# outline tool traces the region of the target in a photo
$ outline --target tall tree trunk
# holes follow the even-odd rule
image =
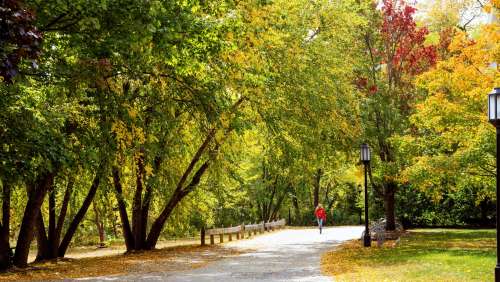
[[[46,194],[52,185],[56,172],[48,172],[44,173],[38,177],[32,190],[29,194],[20,229],[16,246],[13,262],[16,267],[26,267],[28,258],[29,250],[34,234],[33,232],[38,214]]]
[[[201,179],[201,177],[209,166],[209,160],[206,161],[196,172],[190,184],[184,189],[185,183],[204,153],[208,148],[216,133],[216,128],[212,128],[208,133],[204,141],[197,150],[190,163],[184,172],[176,186],[176,189],[158,217],[153,223],[146,241],[145,249],[154,249],[159,238],[162,229],[166,221],[175,207],[190,191],[196,187]]]
[[[141,227],[142,229],[140,233],[141,235],[140,239],[143,243],[143,247],[144,247],[146,243],[147,233],[147,227],[149,211],[153,193],[153,185],[150,180],[149,182],[146,186],[146,189],[144,198],[142,206],[141,219],[142,224]],[[154,174],[158,174],[157,173],[161,167],[162,159],[160,156],[156,156],[154,160],[153,166],[153,170]]]
[[[57,258],[57,249],[60,243],[56,241],[56,193],[55,189],[52,189],[49,193],[49,215],[48,238],[48,245],[49,257],[52,258]]]
[[[295,213],[296,225],[298,222],[296,221],[301,220],[301,215],[300,208],[297,196],[296,190],[294,187],[293,190],[292,189],[294,195],[291,200],[292,200],[292,204],[294,208]]]
[[[141,209],[141,224],[140,235],[139,239],[142,243],[142,247],[144,247],[146,241],[147,233],[147,228],[149,212],[152,196],[153,188],[152,184],[147,184],[145,194]]]
[[[153,223],[149,235],[148,235],[145,247],[147,249],[154,249],[159,238],[161,232],[166,221],[177,204],[187,195],[194,190],[201,180],[201,178],[209,166],[209,159],[196,171],[189,185],[183,189],[179,184],[174,192],[169,201],[157,219]]]
[[[95,196],[101,180],[106,170],[107,164],[106,162],[102,162],[99,166],[95,175],[91,186],[79,210],[70,223],[68,228],[58,248],[58,257],[64,257],[68,247],[78,227],[85,216]]]
[[[113,214],[113,218],[112,225],[113,233],[115,238],[118,238],[118,230],[117,225],[118,219],[114,213]]]
[[[265,209],[264,218],[264,220],[269,220],[270,216],[271,216],[271,212],[272,206],[276,192],[277,188],[277,179],[274,183],[274,184],[272,187],[272,192],[270,198],[268,202],[268,204]]]
[[[265,205],[266,204],[257,202],[257,206],[260,220],[263,221],[265,220],[264,212],[265,206]]]
[[[11,256],[12,254],[10,248],[9,238],[4,235],[6,234],[2,234],[0,237],[0,270],[4,270],[9,268],[12,264],[11,260]],[[1,229],[4,229],[3,225]]]
[[[11,193],[10,188],[10,184],[3,182],[2,191],[2,223],[0,227],[0,270],[5,270],[11,266],[11,256],[12,254],[10,248],[9,236],[10,232],[10,195]]]
[[[208,158],[198,169],[194,174],[189,184],[185,186],[186,181],[199,162],[203,154],[207,151],[215,136],[217,131],[217,127],[213,127],[208,133],[204,141],[197,150],[190,163],[184,172],[176,186],[173,194],[156,220],[152,224],[144,249],[154,249],[159,238],[161,232],[166,221],[175,207],[182,199],[196,188],[201,180],[201,178],[209,167],[210,163],[217,155],[221,144],[223,140],[215,141],[215,148],[210,153]],[[231,112],[233,112],[247,99],[243,95],[231,108]],[[224,139],[227,137],[234,128],[230,127],[224,129]]]
[[[105,246],[105,236],[104,225],[100,218],[100,214],[95,201],[93,203],[94,218],[99,237],[99,247],[101,247],[101,248]]]
[[[395,195],[397,188],[397,183],[393,182],[389,182],[385,184],[384,199],[385,216],[386,220],[386,230],[390,231],[395,230]]]
[[[277,217],[278,213],[281,208],[282,203],[284,199],[288,193],[289,189],[290,191],[290,186],[288,186],[286,190],[282,193],[278,199],[278,200],[273,210],[268,219],[269,220],[277,219]]]
[[[150,230],[145,247],[145,249],[154,249],[159,238],[161,232],[166,221],[177,204],[181,201],[183,197],[180,190],[174,192],[169,201],[165,207],[162,211],[160,215],[153,223]]]
[[[321,182],[322,170],[318,168],[315,174],[314,190],[313,197],[313,203],[314,207],[312,208],[316,208],[318,206],[319,202],[320,180]]]
[[[66,189],[61,207],[61,211],[56,223],[56,194],[53,188],[49,193],[49,215],[48,236],[46,230],[43,215],[40,211],[37,217],[36,227],[37,253],[36,261],[54,259],[58,257],[58,247],[59,247],[61,231],[67,209],[69,202],[74,179],[70,177]]]
[[[127,212],[126,207],[125,201],[123,195],[122,188],[119,171],[117,167],[113,167],[112,170],[114,184],[115,190],[115,194],[117,199],[119,212],[122,224],[123,238],[124,236],[127,251],[131,251],[134,250],[135,242],[134,244],[134,239],[130,225]]]
[[[56,227],[56,234],[54,240],[57,244],[57,256],[59,256],[59,250],[60,238],[62,234],[62,230],[65,220],[69,203],[73,189],[75,178],[74,176],[69,176],[63,200]]]
[[[143,229],[142,226],[142,196],[143,188],[144,166],[144,150],[141,150],[141,154],[138,158],[137,162],[136,183],[136,189],[133,202],[132,209],[132,231],[134,238],[134,250],[141,250],[144,242],[141,240],[144,236],[143,237],[141,233]]]
[[[42,261],[47,259],[51,259],[50,255],[50,251],[48,238],[46,233],[45,226],[43,218],[43,215],[40,210],[37,216],[35,232],[36,232],[37,248],[37,255],[35,260],[38,261]]]

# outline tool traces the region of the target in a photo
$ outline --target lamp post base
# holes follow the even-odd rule
[[[495,282],[500,282],[500,266],[498,263],[495,268]]]
[[[364,247],[370,247],[371,245],[371,237],[368,231],[368,234],[365,233],[364,238]],[[495,271],[496,271],[496,274],[498,270],[499,272],[500,270],[497,265],[497,267]],[[500,282],[499,280],[498,282]]]

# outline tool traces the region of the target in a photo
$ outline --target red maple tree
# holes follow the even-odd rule
[[[403,0],[383,0],[382,17],[383,19],[380,31],[383,47],[380,52],[381,58],[387,65],[389,84],[395,83],[399,83],[402,75],[406,74],[415,75],[423,72],[436,63],[437,55],[435,46],[425,44],[425,39],[429,32],[426,27],[417,27],[414,17],[416,9],[408,4]]]
[[[18,74],[19,65],[23,59],[31,62],[34,67],[36,67],[35,59],[40,55],[42,36],[38,29],[34,26],[35,16],[33,12],[25,7],[21,0],[4,0],[0,2],[0,75],[6,83],[11,83],[13,78]]]

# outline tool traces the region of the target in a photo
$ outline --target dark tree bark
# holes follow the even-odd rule
[[[37,218],[36,231],[37,245],[38,243],[37,261],[53,259],[60,257],[64,257],[66,251],[80,223],[83,219],[94,197],[99,185],[100,180],[103,175],[103,171],[104,167],[101,165],[98,169],[91,186],[82,205],[70,223],[62,240],[60,240],[65,219],[74,183],[74,177],[69,177],[63,200],[59,217],[56,217],[56,213],[55,209],[56,205],[55,196],[55,192],[51,191],[49,195],[49,216],[48,237],[45,230],[45,226],[42,214],[40,212]]]
[[[267,205],[266,204],[264,200],[265,211],[264,216],[262,220],[268,221],[269,220],[271,215],[271,211],[273,203],[277,188],[277,179],[274,183],[274,184],[272,187],[272,191],[269,199]]]
[[[162,229],[166,221],[173,210],[180,201],[187,195],[194,190],[194,189],[199,183],[203,175],[209,166],[209,160],[207,160],[196,172],[192,179],[190,183],[186,188],[182,189],[179,185],[165,207],[162,211],[159,217],[153,223],[149,234],[147,239],[145,249],[154,249],[159,238]]]
[[[390,181],[383,180],[381,185],[383,189],[382,190],[384,202],[384,210],[386,222],[386,230],[389,231],[395,230],[395,194],[397,190],[398,186],[396,182],[389,180]],[[393,151],[390,145],[383,138],[379,138],[379,146],[380,150],[379,154],[381,161],[386,163],[390,163],[394,162],[395,158]],[[376,190],[381,188],[372,183],[372,187]],[[377,119],[377,125],[381,119],[379,116]],[[369,167],[370,178],[371,176],[371,168]]]
[[[10,231],[10,196],[11,192],[9,183],[3,182],[2,193],[2,222],[0,226],[0,270],[4,270],[10,267],[12,263],[11,260],[12,253],[10,249],[9,235]]]
[[[100,218],[100,214],[95,201],[93,202],[94,218],[99,237],[99,247],[101,247],[101,248],[105,246],[105,239],[106,241],[105,234],[104,225]]]
[[[57,222],[56,231],[56,236],[54,240],[58,244],[59,244],[61,235],[62,234],[62,230],[66,216],[69,203],[73,189],[75,180],[75,176],[69,176],[68,182],[66,188],[62,204],[61,203],[61,208]],[[59,251],[57,251],[57,255],[59,256]]]
[[[59,242],[55,240],[57,236],[56,235],[56,193],[55,189],[52,189],[49,193],[49,215],[48,238],[48,249],[50,258],[57,258],[57,250],[59,243]]]
[[[151,183],[147,183],[146,189],[142,207],[141,218],[142,223],[141,228],[141,235],[140,239],[143,243],[142,247],[144,247],[146,243],[147,233],[147,227],[149,211],[150,206],[153,192],[153,186]],[[155,156],[153,170],[156,174],[159,170],[162,162],[162,158],[158,156],[156,158]]]
[[[150,249],[148,250],[154,249],[159,238],[161,232],[166,221],[171,213],[175,207],[182,199],[182,193],[179,191],[175,191],[174,193],[160,215],[153,223],[149,234],[146,242],[145,249]]]
[[[35,233],[36,231],[37,249],[37,255],[35,260],[38,261],[42,261],[47,259],[51,259],[48,238],[45,230],[45,226],[43,216],[43,214],[39,211],[36,221],[36,226]]]
[[[386,219],[386,230],[389,231],[395,230],[395,195],[397,188],[397,183],[393,182],[389,182],[385,185],[384,198],[385,217]]]
[[[153,189],[152,184],[148,184],[147,186],[146,184],[146,189],[144,197],[142,204],[140,216],[141,216],[141,225],[139,231],[139,235],[138,239],[142,242],[141,244],[141,248],[145,248],[144,247],[146,243],[147,233],[147,228],[149,212],[152,196],[152,191]]]
[[[33,232],[39,211],[47,192],[52,186],[56,171],[52,172],[47,172],[40,175],[37,179],[29,194],[22,221],[17,241],[15,255],[14,254],[13,264],[18,267],[26,267],[28,258],[29,250],[34,233]]]
[[[313,203],[314,207],[312,208],[316,208],[318,206],[319,202],[319,198],[320,184],[322,173],[322,169],[317,169],[316,173],[315,174],[314,190],[313,197]]]
[[[130,229],[130,224],[127,213],[126,206],[123,196],[122,188],[119,171],[117,167],[113,167],[112,170],[114,184],[120,217],[121,218],[123,235],[125,240],[126,247],[128,252],[134,250],[135,242],[134,244],[134,239],[131,228]]]
[[[265,207],[264,203],[260,204],[262,203],[257,202],[257,206],[259,214],[259,218],[262,220],[266,220],[263,218],[265,218],[264,211]]]
[[[213,140],[217,131],[217,127],[213,127],[208,133],[204,141],[200,146],[191,160],[191,161],[178,182],[174,191],[170,199],[164,207],[158,218],[154,221],[152,225],[144,246],[144,249],[154,249],[159,238],[161,232],[166,221],[177,204],[197,187],[201,180],[201,178],[207,170],[212,160],[217,156],[222,141]],[[186,186],[185,184],[195,168],[200,161],[202,156],[209,148],[211,143],[215,143],[214,149],[209,152],[209,157],[196,171],[191,179],[190,183]],[[231,108],[231,112],[235,111],[246,99],[246,97],[241,97]],[[224,139],[229,135],[234,128],[232,126],[228,128],[224,129]]]
[[[193,171],[196,165],[200,160],[203,154],[208,148],[216,133],[216,128],[210,130],[205,139],[198,149],[176,186],[176,189],[158,217],[153,223],[146,241],[145,249],[154,249],[164,225],[173,210],[176,206],[190,191],[196,187],[200,181],[201,177],[209,166],[209,159],[198,169],[192,179],[190,184],[184,189],[184,185],[192,171]]]
[[[102,162],[99,166],[95,175],[91,186],[80,208],[77,213],[73,219],[70,223],[68,228],[58,248],[58,257],[64,257],[68,247],[78,227],[83,219],[89,208],[95,196],[101,180],[106,170],[107,162]]]
[[[11,260],[11,256],[12,254],[10,248],[10,244],[8,238],[7,236],[7,239],[3,233],[0,239],[0,270],[4,270],[9,268],[12,264]],[[4,229],[3,225],[2,224],[2,229]]]
[[[132,231],[134,238],[134,250],[141,250],[143,245],[143,237],[141,233],[143,231],[142,224],[143,226],[142,219],[142,196],[143,188],[144,166],[144,150],[140,150],[143,152],[138,158],[137,162],[136,183],[136,188],[133,201],[132,212]]]
[[[300,207],[297,196],[297,193],[295,188],[292,189],[293,195],[292,199],[291,197],[293,208],[294,206],[295,214],[295,222],[297,225],[297,221],[300,220],[301,220],[301,216]]]
[[[276,204],[273,209],[273,210],[268,219],[268,221],[272,220],[277,219],[278,213],[281,208],[283,201],[288,193],[288,192],[290,189],[290,184],[284,192],[280,195]]]

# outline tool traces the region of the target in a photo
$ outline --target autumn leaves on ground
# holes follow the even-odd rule
[[[191,246],[187,246],[171,247],[152,251],[132,253],[125,255],[121,254],[108,256],[98,256],[94,253],[94,257],[88,257],[75,259],[67,258],[56,261],[52,261],[36,263],[25,269],[14,269],[8,272],[0,274],[0,281],[49,280],[57,280],[71,278],[94,277],[116,275],[124,275],[134,273],[161,273],[187,270],[204,266],[211,262],[240,254],[240,252],[228,248]]]

